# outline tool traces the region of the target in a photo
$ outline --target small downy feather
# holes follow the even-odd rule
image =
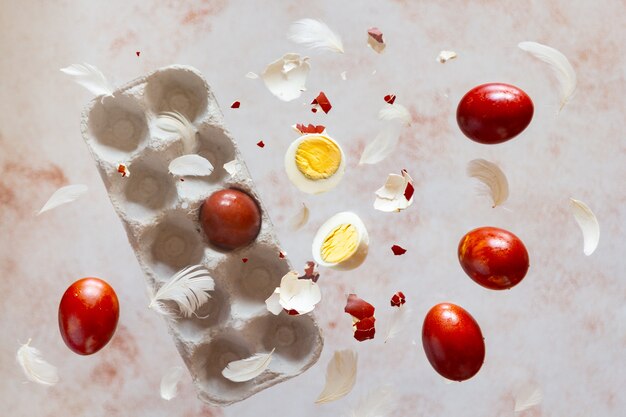
[[[571,198],[570,197],[571,207],[574,217],[582,232],[584,241],[584,251],[585,255],[590,256],[596,249],[598,245],[600,236],[600,230],[598,221],[595,215],[587,205],[581,201]]]
[[[551,47],[535,42],[527,42],[518,43],[519,48],[529,53],[544,62],[550,65],[556,76],[559,82],[560,88],[561,99],[559,111],[560,111],[573,95],[575,91],[577,83],[577,78],[574,69],[566,56],[559,51]]]
[[[172,160],[169,165],[168,169],[171,174],[177,176],[209,176],[213,171],[213,165],[206,159],[196,154],[187,154]]]
[[[335,351],[333,357],[327,366],[325,386],[315,403],[320,404],[328,403],[339,399],[350,393],[356,383],[358,355],[356,351],[349,349]]]
[[[73,77],[75,82],[88,90],[97,96],[113,96],[113,89],[103,74],[99,69],[92,65],[85,63],[83,64],[73,64],[65,68],[60,69],[60,71]]]
[[[469,162],[467,168],[467,175],[477,179],[487,187],[493,202],[493,207],[501,205],[506,201],[509,195],[508,181],[503,171],[495,164],[483,159],[476,159]]]
[[[318,20],[308,18],[299,20],[293,23],[290,28],[288,38],[294,42],[306,45],[308,48],[315,49],[327,50],[340,53],[344,53],[343,46],[341,38],[337,35],[324,23]]]
[[[529,386],[519,392],[515,399],[514,411],[519,412],[523,411],[537,405],[541,403],[543,396],[540,387],[536,386]]]
[[[183,115],[177,112],[162,112],[157,119],[157,127],[164,131],[177,134],[182,140],[185,155],[186,154],[191,154],[196,152],[197,148],[196,135],[197,131],[194,125]]]
[[[17,352],[16,358],[26,376],[29,380],[40,384],[49,386],[54,385],[59,381],[58,373],[56,367],[50,364],[43,359],[40,350],[29,345],[31,341],[29,338],[28,342],[20,347]]]
[[[247,358],[241,360],[230,362],[222,372],[222,375],[226,378],[234,382],[246,382],[258,376],[264,372],[270,364],[272,357],[272,355],[275,350],[274,348],[270,353],[259,353]]]
[[[180,366],[176,366],[169,369],[163,376],[160,383],[160,392],[161,398],[168,401],[176,397],[178,393],[178,385],[184,374],[184,368]]]
[[[62,187],[57,190],[53,194],[39,211],[37,214],[38,215],[62,205],[72,202],[76,200],[85,193],[87,192],[88,188],[86,185],[80,184],[75,184]]]
[[[395,150],[399,140],[401,128],[401,124],[392,122],[385,126],[381,130],[373,141],[367,144],[360,158],[359,165],[368,164],[375,164],[383,160]]]
[[[399,104],[390,104],[380,110],[378,115],[379,119],[386,121],[392,121],[397,120],[401,122],[405,125],[410,125],[412,118],[408,110],[403,106]]]
[[[396,398],[393,387],[385,386],[370,392],[361,398],[356,406],[346,415],[349,417],[386,417],[391,415],[395,408]]]
[[[166,307],[163,301],[174,301],[178,306],[181,314],[185,317],[190,317],[204,304],[209,300],[210,296],[209,292],[214,290],[214,280],[209,276],[209,272],[203,265],[194,265],[183,269],[173,276],[169,281],[159,288],[157,292],[152,298],[149,307],[163,314],[174,316],[177,314]]]
[[[385,343],[390,339],[391,339],[402,333],[406,328],[410,322],[411,317],[411,309],[408,309],[406,306],[402,305],[395,308],[390,319],[388,331],[385,339]]]
[[[304,226],[309,220],[310,212],[307,206],[303,202],[301,208],[291,219],[289,223],[292,230],[298,230]]]

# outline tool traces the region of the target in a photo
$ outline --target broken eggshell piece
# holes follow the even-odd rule
[[[361,341],[373,339],[375,335],[375,318],[374,316],[375,310],[374,306],[360,298],[355,294],[349,294],[344,311],[352,316],[353,321],[354,337],[356,340]]]
[[[293,53],[288,53],[281,58],[269,64],[261,75],[266,86],[273,95],[284,101],[290,101],[299,98],[302,92],[306,90],[306,81],[310,68],[307,57],[302,58],[299,54]]]
[[[402,170],[401,175],[393,174],[389,174],[385,184],[375,192],[376,198],[374,205],[374,209],[386,212],[398,212],[407,208],[413,203],[414,188],[412,179],[405,170]]]
[[[313,194],[323,193],[337,186],[343,177],[345,170],[345,155],[337,142],[325,134],[308,134],[300,137],[290,145],[285,155],[285,170],[290,181],[300,190],[306,193]]]
[[[282,277],[280,287],[276,288],[274,292],[266,301],[267,309],[275,315],[278,315],[283,309],[291,315],[310,313],[321,300],[321,294],[319,286],[311,279],[304,278],[299,278],[297,272],[292,271]]]
[[[319,228],[313,241],[313,255],[315,262],[322,266],[340,270],[350,270],[356,268],[361,265],[367,256],[369,244],[369,237],[365,226],[359,216],[351,212],[340,212],[330,218]]]

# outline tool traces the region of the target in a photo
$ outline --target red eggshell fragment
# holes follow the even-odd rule
[[[502,83],[490,83],[477,86],[466,93],[459,103],[457,110],[457,122],[462,132],[473,141],[484,144],[497,144],[510,140],[519,134],[530,124],[534,111],[534,107],[531,99],[524,91],[515,86]]]
[[[483,287],[494,290],[510,289],[523,280],[529,268],[529,257],[526,248],[521,240],[511,232],[495,227],[481,227],[468,232],[460,241],[458,247],[458,258],[463,269],[470,278]]]
[[[355,330],[354,333],[354,338],[360,342],[366,340],[373,339],[375,335],[375,319],[373,316],[361,320],[357,322],[353,326]]]
[[[402,255],[408,251],[398,245],[394,245],[391,247],[393,254],[397,256]]]
[[[384,96],[384,101],[389,104],[393,105],[396,99],[396,95],[394,94],[390,94],[392,95],[388,95]]]
[[[232,103],[231,108],[236,109],[238,109],[240,106],[240,102],[238,101],[236,101]]]
[[[349,294],[346,305],[344,311],[359,320],[363,320],[370,317],[374,316],[375,309],[374,306],[365,301],[360,298],[355,294]]]
[[[263,141],[262,140],[258,142],[257,145],[258,147],[263,148],[265,147],[265,145]]]
[[[321,125],[316,125],[310,124],[306,125],[302,124],[296,124],[296,129],[302,134],[320,134],[325,130],[325,126]]]
[[[326,96],[324,92],[320,92],[318,96],[310,103],[315,106],[319,106],[324,112],[324,113],[328,113],[331,110],[332,106],[330,102]]]
[[[406,300],[405,296],[402,291],[398,291],[392,296],[391,301],[391,306],[395,307],[399,307],[404,304],[405,304]]]
[[[66,345],[74,352],[81,355],[89,355],[95,353],[104,347],[111,339],[115,332],[119,317],[119,303],[115,292],[109,284],[101,279],[93,277],[86,277],[75,282],[67,288],[60,301],[58,312],[58,322],[61,335]]]
[[[456,381],[464,381],[474,376],[480,369],[484,361],[485,353],[484,339],[479,325],[469,313],[460,306],[450,303],[441,303],[433,307],[426,315],[422,329],[422,344],[428,360],[434,369],[445,378]]]

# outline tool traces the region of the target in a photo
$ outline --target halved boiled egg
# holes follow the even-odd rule
[[[306,193],[313,194],[323,193],[335,187],[340,181],[344,174],[345,168],[345,156],[338,143],[325,134],[306,134],[294,141],[289,147],[285,155],[285,167],[288,178],[297,188]]]
[[[314,259],[319,265],[340,270],[349,270],[358,267],[365,259],[368,253],[369,237],[365,226],[361,219],[355,213],[349,212],[340,212],[327,220],[319,229],[313,240],[313,255]]]

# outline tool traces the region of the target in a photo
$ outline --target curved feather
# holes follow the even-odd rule
[[[291,218],[289,223],[292,230],[297,230],[301,228],[308,222],[310,214],[308,207],[302,202],[301,209]]]
[[[585,255],[589,256],[594,252],[598,245],[600,236],[600,230],[598,221],[595,215],[587,205],[581,201],[571,198],[570,197],[571,206],[574,217],[580,228],[583,234],[584,244],[584,251]]]
[[[43,359],[40,350],[29,345],[31,341],[29,338],[28,342],[20,347],[17,352],[16,358],[23,370],[27,378],[31,381],[44,385],[55,385],[59,380],[57,369],[56,367],[50,364]]]
[[[317,404],[321,404],[331,402],[339,399],[350,393],[354,386],[356,381],[358,356],[356,351],[350,349],[335,351],[333,357],[327,366],[326,381],[324,388],[315,402]]]
[[[213,171],[213,165],[208,160],[197,154],[188,154],[179,157],[171,161],[168,167],[169,172],[173,175],[180,176],[209,176]]]
[[[152,298],[149,307],[163,314],[173,316],[176,314],[165,306],[164,301],[173,301],[178,305],[181,314],[185,317],[190,317],[204,304],[209,300],[210,296],[209,292],[214,290],[214,280],[209,276],[209,272],[203,265],[194,265],[181,270],[162,286]]]
[[[113,88],[109,83],[103,73],[99,69],[92,65],[86,63],[82,64],[73,64],[65,68],[60,69],[60,71],[73,77],[75,82],[88,90],[97,96],[106,95],[104,96],[109,96],[113,95]]]
[[[160,394],[162,398],[168,401],[172,399],[177,396],[178,392],[178,384],[182,378],[184,374],[184,369],[180,366],[176,366],[169,369],[163,376],[160,383]]]
[[[503,171],[495,164],[483,159],[476,159],[469,162],[467,168],[467,175],[477,179],[488,187],[493,203],[493,207],[503,204],[508,198],[509,194],[508,181]]]
[[[520,412],[537,405],[541,403],[543,396],[540,387],[536,386],[528,386],[521,392],[516,396],[515,401],[514,412]]]
[[[80,184],[75,184],[62,187],[56,190],[53,194],[47,201],[37,214],[38,215],[62,205],[69,203],[74,201],[87,192],[88,188],[86,185]]]
[[[385,107],[380,110],[378,116],[380,120],[390,121],[397,120],[408,126],[411,122],[412,118],[408,110],[403,106],[399,104],[393,104]]]
[[[324,23],[318,20],[308,18],[296,21],[291,26],[289,31],[288,38],[296,43],[303,44],[312,49],[318,49],[327,50],[340,53],[344,53],[342,41],[340,37],[336,34]]]
[[[182,141],[185,154],[195,153],[197,149],[198,145],[196,141],[196,135],[197,131],[194,125],[183,115],[177,112],[162,112],[157,119],[157,127],[167,132],[178,134]]]
[[[400,137],[401,125],[398,123],[390,123],[381,130],[373,141],[367,144],[360,158],[359,165],[368,164],[375,164],[383,160],[394,151],[398,143]]]
[[[226,378],[234,382],[246,382],[256,377],[265,371],[271,362],[272,355],[275,350],[274,348],[271,352],[263,354],[256,354],[248,358],[236,361],[230,362],[222,372],[222,375]]]
[[[566,56],[556,49],[536,42],[527,42],[518,43],[519,48],[531,54],[542,61],[550,65],[556,76],[560,85],[561,95],[560,110],[567,103],[574,93],[577,85],[577,78],[574,69]]]
[[[396,397],[395,390],[388,386],[385,386],[369,392],[366,396],[362,397],[358,403],[348,415],[350,417],[386,417],[391,415],[394,410],[394,406],[396,402]]]

